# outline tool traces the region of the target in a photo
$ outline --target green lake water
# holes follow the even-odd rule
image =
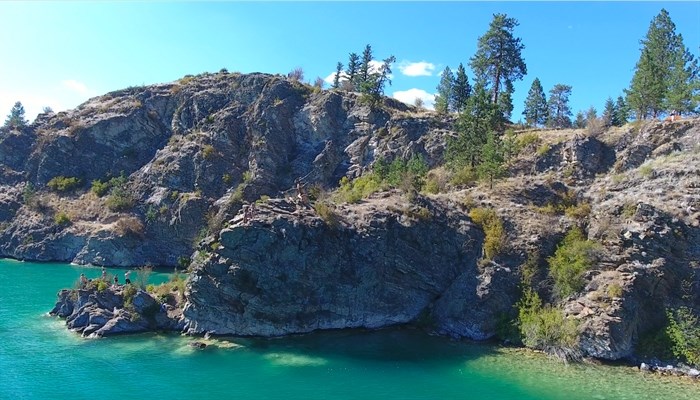
[[[666,378],[641,373],[624,366],[565,365],[541,355],[521,350],[428,336],[412,330],[390,330],[377,332],[343,331],[321,333],[281,339],[213,339],[205,350],[195,350],[186,345],[194,339],[177,335],[146,334],[102,339],[85,339],[65,329],[63,321],[45,314],[54,306],[58,289],[72,286],[82,271],[89,277],[99,277],[99,268],[73,266],[65,264],[39,264],[0,259],[0,399],[119,399],[138,398],[161,399],[568,399],[700,399],[700,385],[687,380]],[[168,278],[165,274],[154,274],[150,280],[154,283]],[[109,269],[123,280],[123,270]]]

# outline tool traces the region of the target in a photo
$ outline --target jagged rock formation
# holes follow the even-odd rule
[[[329,204],[337,217],[293,205],[287,197],[296,177],[303,177],[307,187],[335,188],[340,178],[366,174],[376,160],[423,154],[430,167],[442,164],[447,137],[454,135],[454,117],[442,117],[386,99],[381,108],[369,109],[351,92],[315,90],[309,86],[274,75],[218,73],[185,78],[174,83],[127,89],[89,100],[73,111],[42,115],[24,131],[0,131],[0,255],[18,258],[121,265],[176,265],[180,257],[193,256],[183,321],[191,333],[278,335],[330,328],[373,327],[410,323],[447,335],[483,339],[495,335],[498,319],[511,313],[520,295],[519,286],[525,263],[535,262],[533,285],[542,297],[562,304],[568,317],[580,320],[582,351],[588,355],[612,360],[630,356],[640,336],[659,328],[667,307],[700,305],[700,152],[700,120],[625,125],[589,135],[580,130],[540,131],[509,164],[509,176],[490,188],[483,186],[448,187],[447,194],[421,195],[411,202],[398,192],[378,194],[357,204]],[[603,248],[595,266],[585,275],[586,288],[568,299],[553,298],[546,262],[571,226],[579,226]],[[483,262],[483,232],[467,215],[475,207],[492,208],[503,221],[506,237],[504,249],[490,262]],[[88,191],[91,180],[116,177],[123,171],[133,206],[109,210],[107,200]],[[82,185],[66,193],[47,190],[46,184],[55,176],[78,177]],[[241,205],[267,196],[252,223],[243,223]],[[100,314],[108,307],[97,307],[87,314]],[[68,294],[62,294],[62,303],[73,302]],[[203,228],[211,235],[200,241]]]
[[[96,337],[161,330],[166,331],[181,330],[184,325],[180,318],[181,314],[179,309],[170,304],[159,302],[145,291],[133,289],[134,293],[127,294],[127,286],[109,287],[99,291],[96,285],[85,289],[63,290],[59,291],[57,305],[49,313],[65,319],[68,328],[79,333],[84,336]]]
[[[24,131],[0,131],[0,214],[5,224],[0,236],[0,255],[23,259],[50,260],[125,266],[146,264],[177,265],[179,256],[190,256],[200,231],[236,213],[242,201],[254,201],[262,195],[275,196],[291,187],[295,177],[305,177],[305,182],[333,188],[342,176],[359,176],[378,157],[390,158],[423,152],[432,162],[439,162],[451,120],[415,119],[406,113],[410,107],[386,98],[384,108],[374,110],[360,103],[356,94],[331,91],[316,92],[309,86],[272,75],[219,73],[184,78],[174,83],[126,89],[94,98],[71,111],[42,115]],[[98,198],[88,191],[92,180],[106,180],[124,173],[128,178],[128,189],[135,202],[130,209],[109,211],[104,197]],[[79,178],[82,186],[73,192],[55,194],[44,190],[46,183],[58,176]],[[23,201],[22,192],[28,182],[39,190],[32,202]],[[56,224],[52,216],[65,212],[71,219],[71,225]]]

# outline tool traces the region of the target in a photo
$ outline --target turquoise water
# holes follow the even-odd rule
[[[415,331],[401,330],[375,332],[343,331],[267,340],[242,339],[212,340],[206,350],[194,350],[187,345],[193,339],[176,335],[147,334],[103,339],[84,339],[66,330],[62,321],[45,315],[53,307],[58,289],[71,286],[83,271],[90,277],[99,276],[100,269],[59,264],[39,264],[0,260],[0,399],[111,399],[140,397],[158,399],[565,399],[700,399],[700,385],[684,380],[663,378],[639,373],[628,367],[592,366],[566,366],[535,353],[426,336]],[[163,281],[168,275],[155,273],[151,282]],[[124,271],[109,269],[112,273]]]

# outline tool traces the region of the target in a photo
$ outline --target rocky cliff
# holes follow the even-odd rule
[[[449,180],[449,173],[439,167],[429,172],[439,187],[439,194],[381,191],[354,204],[325,200],[302,204],[294,200],[294,180],[301,177],[306,187],[320,193],[336,189],[340,179],[362,177],[380,159],[391,161],[421,154],[430,168],[441,166],[447,138],[454,134],[454,116],[440,116],[386,99],[380,107],[370,108],[354,93],[318,89],[278,76],[262,74],[243,75],[223,73],[186,77],[174,83],[127,89],[94,98],[72,111],[40,115],[32,125],[19,131],[0,130],[0,254],[14,258],[119,265],[175,265],[192,257],[182,322],[190,333],[278,335],[348,327],[374,328],[411,323],[440,334],[478,339],[490,338],[513,313],[525,274],[539,294],[562,305],[567,317],[578,319],[583,353],[600,358],[617,359],[632,355],[639,338],[662,326],[667,307],[700,305],[700,120],[640,123],[598,131],[570,130],[516,132],[519,150],[508,162],[508,175],[493,186]],[[576,225],[601,247],[594,266],[585,273],[583,289],[563,299],[553,297],[547,263],[567,231]],[[485,229],[469,216],[474,209],[491,209],[502,222],[503,235],[496,254],[486,261]],[[245,217],[242,207],[259,200],[254,218]]]

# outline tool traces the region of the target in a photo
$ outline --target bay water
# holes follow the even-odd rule
[[[73,286],[81,272],[92,278],[100,275],[100,268],[53,263],[35,263],[0,259],[0,399],[117,399],[141,397],[155,399],[568,399],[700,399],[700,385],[689,380],[644,374],[629,366],[567,365],[530,351],[430,336],[414,330],[396,329],[371,332],[354,330],[327,332],[275,339],[227,338],[205,340],[209,345],[205,350],[197,350],[187,344],[200,339],[173,334],[144,334],[98,339],[86,339],[66,329],[63,320],[46,315],[55,303],[57,290]],[[153,273],[151,283],[158,283],[168,279],[167,273]],[[123,269],[108,269],[123,281]]]

